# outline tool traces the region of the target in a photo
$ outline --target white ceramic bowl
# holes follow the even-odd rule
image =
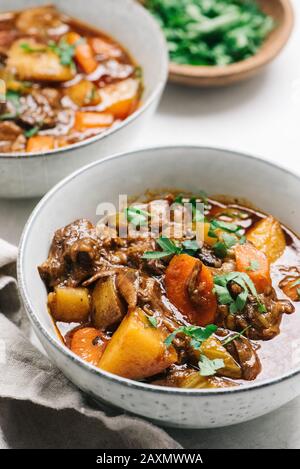
[[[146,10],[133,0],[71,0],[51,0],[51,3],[56,5],[63,11],[83,21],[94,25],[115,39],[129,51],[134,59],[143,68],[145,89],[142,99],[142,106],[117,127],[103,134],[65,148],[36,155],[26,153],[10,154],[0,154],[0,198],[33,197],[43,195],[61,179],[82,166],[112,153],[128,150],[139,132],[154,112],[158,104],[166,82],[168,73],[168,55],[164,38],[156,22]],[[7,11],[23,9],[46,4],[47,0],[1,0],[0,11]]]
[[[31,216],[24,231],[21,243],[18,265],[19,286],[26,309],[35,331],[50,358],[74,384],[96,398],[161,423],[180,427],[201,428],[223,426],[245,421],[272,411],[300,394],[300,359],[296,342],[295,355],[291,354],[290,366],[282,372],[276,371],[271,379],[246,384],[240,387],[223,390],[189,390],[157,387],[121,378],[101,370],[84,362],[64,346],[57,337],[46,306],[46,290],[36,269],[46,258],[54,231],[83,216],[96,222],[96,206],[103,201],[117,203],[118,194],[138,195],[148,189],[174,188],[197,192],[202,189],[210,193],[228,194],[248,199],[254,204],[277,217],[296,231],[300,232],[300,219],[297,215],[300,204],[300,181],[299,177],[277,166],[259,159],[230,151],[210,148],[192,147],[166,147],[142,150],[107,158],[94,163],[74,173],[51,190],[38,205]],[[290,333],[300,327],[295,314],[287,325]]]

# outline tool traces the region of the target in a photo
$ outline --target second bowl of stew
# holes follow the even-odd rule
[[[206,427],[232,424],[261,415],[285,403],[299,393],[299,353],[300,243],[297,211],[300,198],[298,177],[278,167],[251,157],[232,152],[207,148],[173,147],[144,150],[109,158],[82,169],[54,188],[37,207],[28,223],[22,240],[19,263],[19,280],[25,305],[38,335],[50,357],[75,384],[98,399],[163,423],[187,427]]]
[[[87,6],[83,0],[73,1],[71,11],[68,1],[54,1],[51,6],[37,0],[34,4],[18,0],[1,3],[0,20],[0,81],[6,88],[6,101],[0,105],[0,148],[1,182],[0,197],[28,197],[43,194],[60,179],[81,166],[115,151],[125,149],[136,136],[147,117],[152,114],[158,102],[164,86],[167,74],[167,57],[165,44],[161,33],[151,16],[132,0],[106,0],[102,2],[92,1]]]

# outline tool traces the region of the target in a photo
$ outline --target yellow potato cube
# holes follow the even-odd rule
[[[58,287],[53,292],[48,295],[48,307],[53,317],[56,321],[81,323],[87,321],[90,313],[90,301],[88,289],[84,288]]]
[[[177,361],[177,354],[173,346],[167,347],[164,343],[167,334],[159,328],[152,327],[142,309],[137,308],[128,313],[113,336],[106,349],[99,363],[99,367],[104,370],[115,374],[124,377],[137,380],[146,378],[157,374],[163,371]]]
[[[274,262],[282,256],[286,247],[286,242],[283,230],[279,222],[271,216],[268,217],[256,223],[253,228],[248,231],[247,236],[248,241],[252,242],[256,248],[262,251],[267,257],[270,263]]]

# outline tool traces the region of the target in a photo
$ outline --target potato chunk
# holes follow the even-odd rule
[[[267,257],[270,263],[274,262],[281,257],[286,247],[286,243],[284,234],[281,226],[279,222],[271,216],[268,217],[256,223],[253,228],[251,228],[247,234],[248,241],[252,242],[256,248],[262,251]]]
[[[90,311],[90,301],[88,289],[84,288],[58,287],[53,292],[48,295],[48,305],[52,315],[55,320],[69,323],[74,322],[84,322],[88,319]]]
[[[168,349],[164,343],[167,334],[161,329],[152,327],[142,309],[137,308],[128,313],[113,336],[106,349],[99,363],[99,367],[106,371],[128,378],[137,380],[149,377],[157,374],[163,371],[177,361],[177,354],[175,350],[171,345]]]
[[[131,78],[118,83],[109,85],[100,90],[100,94],[103,106],[106,112],[110,113],[117,119],[124,119],[130,114],[135,111],[138,104],[139,97],[140,85],[139,81]]]
[[[126,312],[125,308],[121,301],[115,286],[115,277],[108,277],[98,281],[92,293],[92,321],[95,326],[100,329],[105,329],[121,321],[123,318]]]
[[[67,88],[66,91],[67,96],[79,107],[90,106],[95,106],[100,103],[101,99],[98,90],[95,85],[87,80],[83,80],[78,83]]]
[[[194,350],[198,360],[200,358],[200,354],[204,354],[208,358],[211,360],[220,359],[224,360],[225,367],[219,370],[220,374],[227,377],[231,378],[240,379],[242,376],[242,371],[240,366],[222,344],[220,340],[215,337],[211,336],[210,338],[204,341],[200,349],[201,350]]]
[[[61,64],[59,56],[43,44],[38,43],[32,39],[22,39],[14,42],[9,51],[7,64],[8,70],[16,74],[19,79],[24,80],[34,80],[52,82],[64,82],[70,80],[75,76],[75,72],[72,67]],[[26,48],[24,48],[24,44],[26,44]]]

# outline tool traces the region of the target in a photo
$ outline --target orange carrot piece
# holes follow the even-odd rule
[[[55,140],[53,136],[35,135],[37,136],[30,137],[27,142],[26,151],[29,152],[41,152],[48,151],[54,149],[55,145]]]
[[[75,58],[86,74],[90,74],[95,71],[98,66],[98,63],[95,57],[92,49],[89,43],[84,40],[80,35],[74,32],[69,32],[66,37],[67,42],[71,45],[75,45]]]
[[[255,286],[258,293],[263,293],[266,289],[272,285],[270,274],[270,265],[268,260],[266,256],[263,252],[258,250],[252,243],[247,243],[242,245],[237,245],[235,249],[237,271],[247,273],[253,282]]]
[[[200,292],[199,295],[199,305],[195,305],[191,300],[188,291],[188,283],[192,275],[195,268],[200,261],[186,254],[182,254],[173,257],[166,271],[165,281],[167,296],[170,301],[178,308],[181,313],[187,317],[189,321],[193,324],[204,326],[214,322],[217,308],[217,302],[215,294],[213,292],[214,285],[212,273],[209,268],[202,264],[198,279]]]
[[[70,349],[84,360],[97,366],[103,354],[107,344],[107,340],[103,338],[100,331],[94,328],[90,327],[86,327],[84,328],[80,328],[71,334]]]
[[[75,119],[75,126],[74,124],[75,129],[79,131],[83,131],[87,129],[109,127],[113,124],[114,118],[112,114],[96,112],[82,112],[78,111],[80,112],[76,112]]]

